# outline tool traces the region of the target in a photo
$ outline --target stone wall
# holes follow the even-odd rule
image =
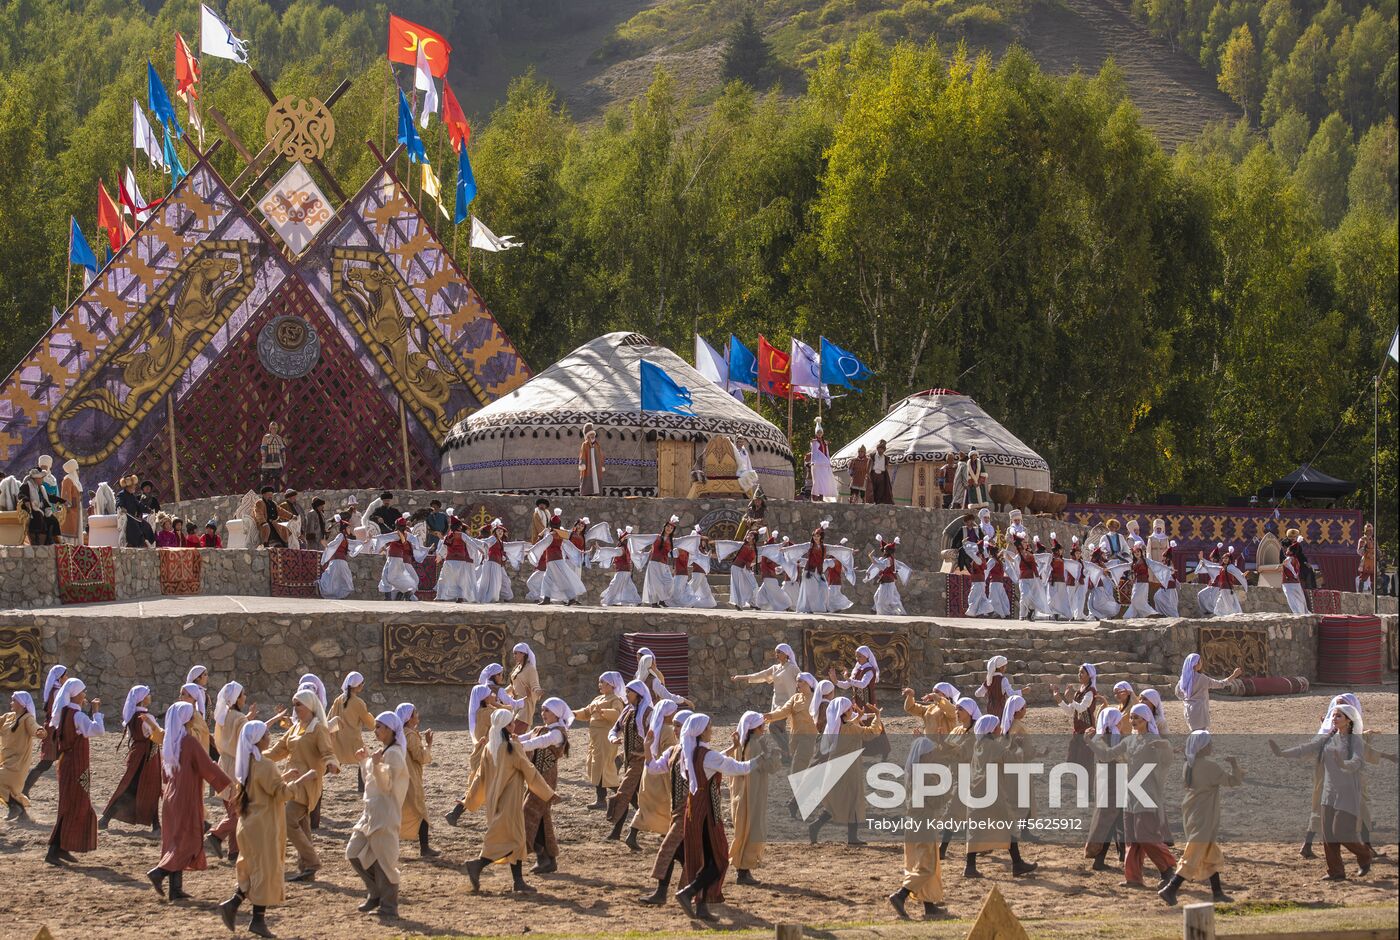
[[[1050,665],[1089,659],[1139,663],[1103,677],[1156,684],[1165,691],[1185,656],[1198,648],[1197,630],[1205,624],[1264,629],[1268,638],[1271,674],[1316,677],[1316,618],[1251,614],[1223,620],[1133,621],[1068,633],[1047,631],[1025,624],[1000,627],[950,627],[924,617],[882,621],[733,613],[712,615],[645,609],[593,610],[504,606],[457,608],[440,605],[375,605],[358,609],[348,605],[332,610],[258,614],[189,612],[177,615],[107,616],[55,610],[8,615],[6,625],[37,624],[42,636],[45,664],[65,662],[105,701],[115,703],[137,682],[154,684],[161,704],[166,704],[188,667],[197,661],[210,668],[215,686],[233,677],[246,684],[253,700],[268,706],[289,696],[302,672],[313,671],[332,685],[353,668],[367,675],[370,701],[379,706],[412,699],[439,720],[465,719],[466,686],[450,684],[387,685],[384,681],[384,629],[391,623],[496,625],[505,632],[508,647],[523,639],[535,648],[544,687],[576,704],[591,698],[598,673],[617,667],[618,637],[629,632],[679,632],[688,634],[690,686],[694,699],[722,712],[751,705],[767,693],[737,697],[730,675],[760,669],[776,642],[787,641],[801,652],[804,628],[893,631],[909,636],[911,681],[923,689],[948,676],[971,688],[972,677],[958,660],[980,658],[987,650],[1004,651],[1028,672],[1059,674],[1067,682],[1072,667]],[[1047,677],[1041,674],[1029,688],[1034,702],[1043,701]],[[1385,631],[1394,632],[1397,618],[1386,616]]]

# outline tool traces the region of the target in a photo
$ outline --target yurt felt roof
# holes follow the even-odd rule
[[[975,449],[987,464],[1049,471],[1048,462],[988,414],[969,397],[947,389],[933,389],[912,395],[897,403],[885,417],[839,451],[832,459],[833,466],[843,470],[863,444],[872,455],[880,439],[886,442],[886,455],[894,464],[909,461],[943,461],[949,452],[965,454]]]
[[[669,438],[692,438],[720,433],[762,441],[788,455],[791,451],[781,431],[749,407],[725,392],[672,351],[637,333],[613,332],[582,345],[517,388],[467,417],[454,428],[445,445],[449,448],[480,432],[498,428],[535,425],[572,426],[590,422],[601,427],[641,428]],[[640,411],[640,363],[644,359],[664,370],[673,380],[690,391],[694,416]]]

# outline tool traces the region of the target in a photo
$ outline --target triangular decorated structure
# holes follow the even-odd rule
[[[456,422],[527,380],[527,366],[386,164],[357,193],[326,218],[299,256],[263,226],[205,159],[201,159],[0,386],[0,457],[11,474],[33,466],[42,453],[79,460],[85,480],[114,482],[128,472],[153,480],[165,496],[173,493],[172,447],[184,498],[243,492],[259,480],[261,438],[274,420],[287,443],[286,482],[301,488],[438,486],[439,448]]]

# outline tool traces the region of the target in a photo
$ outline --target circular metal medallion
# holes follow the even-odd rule
[[[264,368],[277,377],[285,379],[304,378],[319,362],[320,343],[318,335],[306,320],[295,316],[278,316],[263,327],[258,338],[258,357]]]
[[[329,110],[321,100],[314,97],[302,98],[287,96],[275,103],[270,110],[265,121],[266,141],[283,156],[291,160],[312,160],[321,158],[334,142],[335,122]]]

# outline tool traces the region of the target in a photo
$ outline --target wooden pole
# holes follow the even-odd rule
[[[1184,906],[1184,917],[1183,936],[1184,940],[1215,940],[1214,905],[1210,903],[1195,903]]]
[[[174,492],[174,498],[176,502],[181,501],[181,490],[176,443],[176,430],[174,409],[175,399],[175,390],[173,386],[167,398],[167,423],[172,475],[172,481]]]
[[[802,940],[803,929],[800,925],[786,924],[777,924],[775,927],[775,940]]]
[[[386,80],[382,113],[381,149],[387,151],[387,118],[388,112],[395,104],[392,88],[394,84],[393,62],[387,61]]]
[[[408,434],[406,410],[402,397],[400,397],[398,403],[399,418],[401,427],[401,439],[405,477],[405,489],[412,491],[412,482],[409,438]]]
[[[68,245],[68,252],[66,260],[66,268],[67,270],[65,288],[65,305],[64,310],[66,311],[71,303],[71,277],[72,271],[73,221],[70,217]]]

